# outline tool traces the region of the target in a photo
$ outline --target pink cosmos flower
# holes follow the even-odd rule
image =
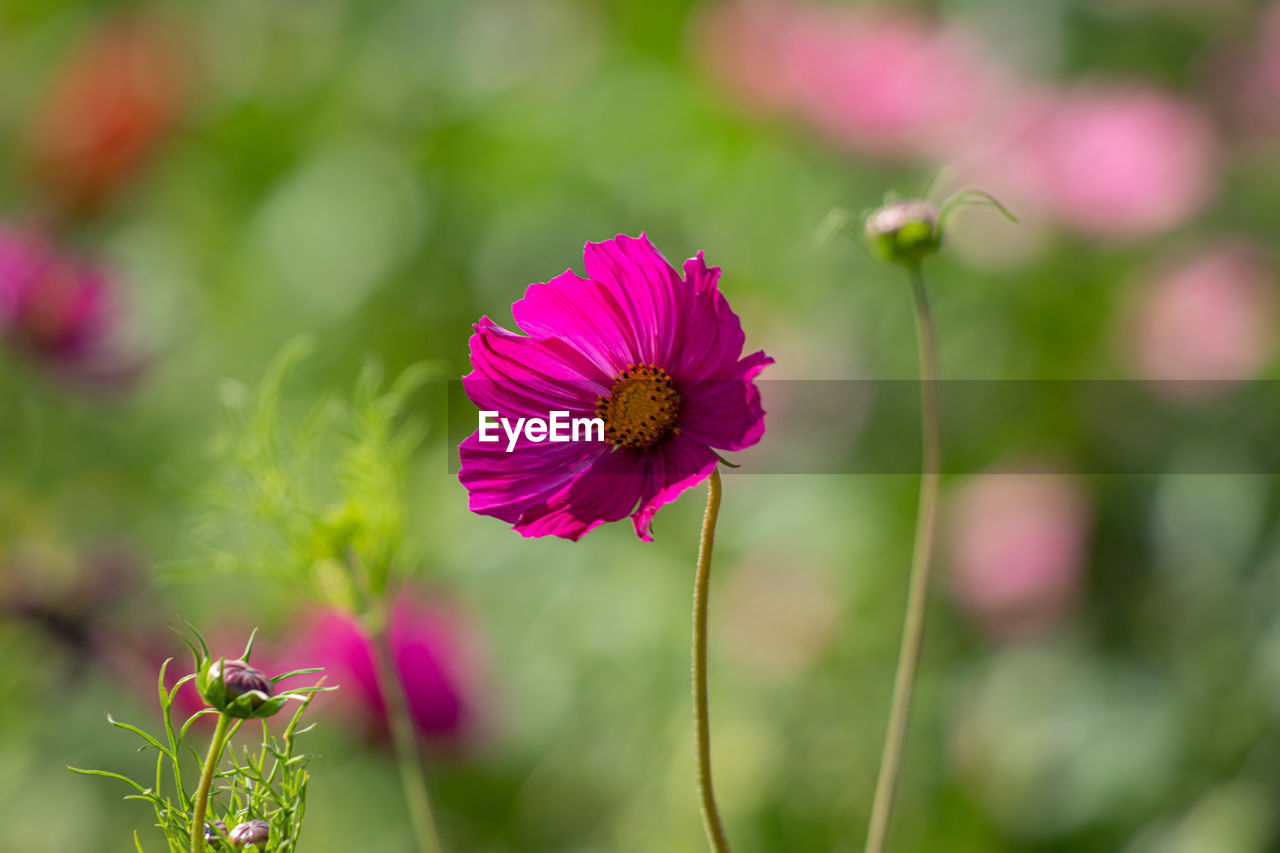
[[[475,640],[470,637],[463,619],[451,608],[411,595],[401,595],[393,610],[388,636],[397,673],[407,697],[411,715],[418,730],[430,738],[449,740],[465,734],[476,720],[474,674],[479,668],[474,659]],[[278,670],[317,666],[324,667],[327,683],[339,685],[341,689],[319,701],[332,704],[375,735],[387,732],[386,708],[375,670],[372,639],[352,617],[336,610],[322,609],[312,612],[297,631],[277,647],[283,660]]]
[[[1280,120],[1280,110],[1276,107],[1280,98],[1280,2],[1273,2],[1267,7],[1258,24],[1259,38],[1251,80],[1246,82],[1247,93],[1256,96],[1248,106],[1270,119],[1272,129]]]
[[[552,411],[568,411],[570,418],[601,418],[605,439],[538,443],[523,432],[508,453],[507,441],[482,443],[479,430],[462,442],[460,480],[469,492],[469,509],[511,523],[524,537],[554,535],[576,540],[599,525],[631,515],[637,536],[648,542],[652,518],[658,509],[709,476],[719,461],[714,448],[735,451],[754,445],[764,433],[764,411],[753,378],[773,360],[760,351],[742,358],[744,335],[740,321],[718,289],[719,267],[707,267],[701,254],[685,262],[683,278],[642,234],[639,239],[623,236],[585,246],[585,278],[569,270],[545,283],[533,283],[511,310],[524,336],[504,329],[484,316],[469,341],[473,371],[463,378],[466,394],[481,410],[498,411],[503,418],[547,418]]]
[[[796,112],[838,143],[858,152],[890,159],[918,156],[945,156],[964,142],[995,101],[995,75],[980,60],[977,52],[962,35],[901,14],[845,12],[839,15],[829,12],[816,16],[801,38],[791,41],[786,56],[787,69],[797,84]]]
[[[957,602],[987,633],[1002,639],[1018,638],[1041,631],[1064,615],[1078,596],[1090,524],[1089,506],[1077,481],[1057,473],[1003,472],[979,475],[955,494],[951,502],[950,587]]]
[[[859,153],[890,159],[949,154],[982,125],[987,114],[999,105],[1002,74],[962,32],[938,27],[913,15],[887,9],[845,9],[828,5],[735,0],[715,6],[703,17],[695,34],[698,50],[727,89],[754,110],[793,114],[837,143]]]
[[[1261,250],[1248,241],[1227,240],[1200,249],[1157,270],[1141,288],[1123,337],[1136,370],[1144,378],[1158,381],[1157,390],[1182,399],[1210,396],[1260,372],[1275,349],[1277,327],[1272,315],[1276,304],[1276,279]],[[1168,380],[1192,380],[1186,383]]]
[[[1216,48],[1205,66],[1208,85],[1216,106],[1224,108],[1235,132],[1231,142],[1258,143],[1271,143],[1280,127],[1280,3],[1272,2],[1252,23],[1247,36],[1229,40]]]
[[[1050,114],[1041,142],[1044,188],[1064,221],[1087,232],[1108,235],[1136,236],[1164,231],[1184,222],[1208,201],[1213,189],[1217,145],[1207,118],[1193,107],[1161,92],[1138,89],[1126,91],[1082,91],[1062,99]]]
[[[1169,93],[1143,85],[1095,84],[1064,93],[1029,91],[1011,107],[992,135],[998,141],[966,165],[966,176],[992,191],[1021,214],[1046,216],[1084,234],[1111,239],[1133,239],[1160,233],[1183,224],[1207,204],[1216,188],[1219,143],[1207,116],[1196,106]]]
[[[107,347],[113,324],[108,304],[109,290],[107,277],[101,270],[77,258],[64,255],[46,238],[38,234],[0,228],[0,337],[51,366],[66,369],[86,377],[107,375],[112,372]]]
[[[783,48],[806,21],[805,7],[771,2],[724,2],[710,7],[694,21],[692,41],[699,58],[721,86],[745,108],[763,113],[784,112],[794,100],[794,83],[782,70]]]
[[[1273,93],[1280,93],[1280,3],[1272,2],[1263,14],[1260,24],[1261,55],[1260,60],[1260,73]]]

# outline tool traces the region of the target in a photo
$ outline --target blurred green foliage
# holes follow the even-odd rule
[[[688,25],[698,3],[555,0],[218,1],[154,7],[177,21],[195,72],[178,126],[128,187],[93,218],[66,227],[67,242],[106,261],[119,280],[126,336],[148,361],[136,389],[85,395],[13,357],[0,362],[0,585],[66,608],[96,631],[69,639],[26,611],[0,613],[0,850],[128,850],[145,817],[108,786],[66,774],[65,765],[111,767],[142,778],[151,760],[103,733],[102,710],[144,721],[154,704],[118,660],[100,657],[102,637],[159,635],[181,610],[203,625],[283,633],[311,594],[221,572],[201,542],[202,488],[226,474],[216,449],[226,398],[261,381],[286,341],[306,333],[316,345],[280,387],[278,404],[291,415],[329,417],[325,402],[357,385],[376,396],[363,364],[374,353],[392,377],[425,360],[452,378],[466,372],[469,325],[486,313],[502,324],[526,285],[579,265],[582,242],[643,231],[674,261],[705,250],[749,337],[779,361],[773,378],[913,377],[916,348],[901,271],[872,264],[850,241],[815,249],[814,236],[830,209],[873,207],[891,187],[910,194],[930,170],[850,157],[787,123],[753,117],[729,102],[704,73]],[[893,850],[1250,853],[1280,849],[1276,810],[1280,701],[1280,501],[1274,476],[1179,476],[1186,461],[1220,457],[1248,467],[1227,437],[1171,449],[1162,474],[1085,479],[1094,519],[1082,599],[1065,624],[1021,643],[986,639],[938,586],[892,843]],[[691,496],[660,513],[651,546],[614,524],[577,543],[522,539],[496,520],[469,514],[444,435],[443,388],[438,382],[406,400],[410,417],[432,425],[424,440],[386,460],[364,458],[358,437],[347,458],[352,512],[389,497],[379,466],[388,461],[404,479],[416,581],[462,605],[484,638],[478,734],[463,747],[433,749],[427,767],[451,851],[698,851],[704,845],[693,790],[688,689],[688,608],[701,501]],[[727,475],[712,605],[712,721],[719,797],[736,851],[860,850],[896,653],[916,484],[910,476],[750,475]],[[1272,243],[1280,220],[1280,160],[1233,149],[1216,204],[1182,229],[1138,242],[1102,245],[1055,232],[1022,267],[986,269],[947,249],[929,263],[944,374],[953,378],[1126,378],[1116,337],[1142,269],[1173,250],[1229,231]],[[1197,11],[1198,4],[961,1],[919,5],[1000,33],[1004,23],[1053,46],[1036,71],[1061,80],[1120,73],[1193,89],[1195,61],[1224,37],[1249,30],[1257,10]],[[38,219],[42,202],[22,168],[25,132],[65,54],[124,2],[6,0],[0,8],[0,200],[10,221]],[[389,752],[332,722],[316,729],[305,850],[401,851],[411,839]],[[1078,460],[1078,424],[1029,431],[993,427],[973,456]],[[100,547],[123,547],[142,568],[140,584],[124,597],[63,605],[89,584]],[[793,619],[736,590],[747,576],[781,596],[816,590]],[[985,211],[960,214],[1016,243],[1025,234]],[[256,458],[255,429],[222,440],[221,450]],[[356,420],[356,436],[390,427]]]

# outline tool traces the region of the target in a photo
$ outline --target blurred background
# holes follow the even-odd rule
[[[267,655],[328,666],[344,690],[318,707],[305,850],[407,851],[412,843],[361,635],[301,592],[225,566],[199,532],[211,522],[203,487],[223,476],[226,408],[292,337],[310,333],[318,347],[282,384],[287,414],[350,390],[370,353],[392,374],[425,359],[443,380],[466,373],[469,325],[484,313],[503,323],[526,285],[580,265],[582,243],[643,230],[676,263],[702,249],[775,379],[911,378],[916,372],[911,306],[901,271],[874,265],[851,239],[814,240],[833,208],[856,220],[891,192],[936,198],[968,185],[993,192],[1022,219],[1015,227],[984,208],[960,213],[930,273],[945,378],[1130,381],[1172,418],[1211,412],[1277,376],[1276,232],[1280,227],[1280,5],[1231,0],[950,0],[886,3],[527,0],[220,0],[216,3],[3,0],[0,24],[0,850],[131,850],[135,826],[150,850],[151,811],[110,781],[72,776],[65,764],[147,773],[129,735],[109,728],[102,712],[155,729],[157,664],[185,651],[166,627],[184,613],[229,654],[260,624]],[[1280,850],[1280,499],[1276,481],[1231,434],[1205,429],[1167,443],[1149,474],[1120,476],[1098,469],[1095,436],[1068,417],[1011,422],[994,416],[991,431],[970,433],[944,488],[943,538],[892,850],[1231,853]],[[701,496],[694,492],[659,514],[652,545],[618,523],[575,542],[522,539],[497,520],[468,514],[436,385],[410,398],[409,414],[430,429],[406,466],[412,580],[392,626],[449,849],[463,851],[698,851],[705,848],[693,789],[687,634]],[[751,473],[752,458],[787,451],[786,403],[765,390],[771,430],[727,480],[712,598],[711,693],[718,793],[736,851],[861,850],[896,657],[917,481],[909,475]],[[904,406],[899,439],[911,453],[918,429]]]

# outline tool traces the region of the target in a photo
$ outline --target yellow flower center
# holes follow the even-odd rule
[[[674,427],[679,415],[680,397],[669,374],[664,370],[651,364],[632,364],[617,376],[608,397],[598,397],[595,414],[604,421],[606,440],[615,445],[644,449],[650,448],[669,433]]]

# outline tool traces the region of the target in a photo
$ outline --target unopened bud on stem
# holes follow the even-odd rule
[[[269,825],[265,820],[255,819],[238,824],[232,829],[228,837],[232,844],[237,848],[256,847],[265,849],[269,839]]]
[[[206,843],[210,849],[217,850],[222,849],[222,840],[227,837],[227,828],[225,822],[218,820],[214,820],[205,823],[205,839]]]
[[[211,661],[203,678],[198,683],[203,697],[212,706],[222,712],[238,718],[259,716],[259,710],[271,700],[274,691],[272,681],[262,672],[243,659]]]
[[[864,235],[873,252],[882,260],[912,267],[919,265],[923,258],[939,249],[942,239],[938,207],[921,199],[885,205],[875,211],[865,220]]]

